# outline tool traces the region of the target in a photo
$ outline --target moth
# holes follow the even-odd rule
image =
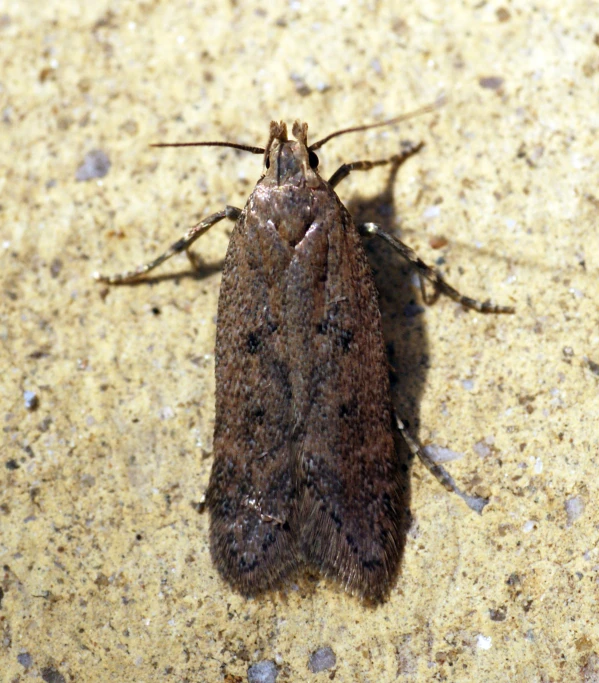
[[[343,164],[328,181],[319,174],[316,150],[337,135],[392,124],[432,109],[434,105],[387,121],[338,131],[310,145],[306,123],[294,122],[290,141],[285,123],[271,122],[265,149],[225,142],[163,143],[157,146],[226,146],[264,155],[264,170],[243,210],[229,206],[203,220],[155,260],[121,275],[94,277],[110,284],[130,282],[149,272],[177,252],[187,251],[194,241],[223,218],[235,221],[223,269],[218,308],[215,359],[216,385],[214,459],[206,496],[210,519],[210,547],[213,561],[222,577],[244,595],[254,595],[278,587],[304,564],[339,582],[345,589],[375,603],[385,599],[398,573],[409,514],[407,507],[407,459],[417,453],[445,487],[458,493],[472,507],[480,510],[486,501],[463,493],[444,469],[430,460],[407,433],[393,408],[377,292],[362,242],[363,235],[377,235],[399,251],[436,290],[471,308],[487,313],[509,313],[514,309],[463,297],[417,257],[410,248],[372,223],[356,226],[333,188],[352,171],[403,161],[421,147],[417,145],[387,159]]]

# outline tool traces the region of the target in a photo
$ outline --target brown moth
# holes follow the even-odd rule
[[[215,457],[206,499],[211,515],[211,550],[222,576],[249,594],[276,585],[302,561],[366,596],[380,599],[397,573],[404,511],[401,492],[407,486],[398,451],[402,445],[394,419],[377,294],[359,233],[331,186],[319,176],[307,145],[307,125],[294,124],[294,143],[287,140],[285,124],[272,126],[267,167],[236,224],[225,263],[219,301],[216,349],[216,419],[214,439]]]
[[[292,131],[295,140],[288,140],[286,124],[272,122],[266,149],[228,143],[187,143],[172,146],[221,145],[264,154],[265,168],[243,211],[230,206],[202,221],[159,258],[124,275],[95,278],[111,283],[130,282],[184,249],[225,216],[236,221],[225,260],[218,307],[216,346],[216,408],[213,464],[206,497],[210,518],[210,549],[219,574],[244,595],[253,595],[279,586],[302,565],[308,565],[339,582],[346,589],[376,603],[386,597],[397,575],[409,516],[407,496],[407,463],[411,449],[444,484],[480,512],[486,501],[463,494],[443,468],[431,462],[408,435],[394,413],[376,287],[362,244],[361,234],[375,234],[393,245],[437,290],[478,311],[500,313],[514,310],[462,297],[407,247],[371,223],[358,228],[332,188],[350,172],[405,159],[419,149],[419,145],[389,159],[343,165],[328,182],[319,175],[315,150],[335,135],[398,122],[406,117],[337,132],[309,146],[306,123],[295,122]]]

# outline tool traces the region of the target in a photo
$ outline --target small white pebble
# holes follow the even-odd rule
[[[426,208],[422,214],[424,219],[429,219],[436,218],[441,214],[441,209],[439,205],[434,205]]]
[[[38,407],[39,403],[39,399],[37,395],[34,391],[26,390],[23,394],[26,409],[30,411],[34,411]]]
[[[334,668],[336,665],[336,656],[333,650],[329,646],[320,648],[309,657],[308,668],[313,673],[319,673],[326,670]]]
[[[435,444],[430,444],[423,447],[423,451],[436,463],[443,463],[458,460],[464,457],[463,453],[456,452],[448,448],[445,448]]]
[[[491,450],[488,444],[484,441],[478,441],[473,447],[474,452],[481,458],[486,458],[491,454]]]
[[[171,419],[175,416],[174,410],[169,406],[165,406],[160,412],[160,417],[162,420]]]
[[[479,634],[477,637],[477,647],[482,650],[489,650],[492,646],[492,638]]]
[[[265,660],[260,662],[253,664],[248,668],[247,679],[249,683],[275,683],[278,673],[277,667],[273,661]]]
[[[584,503],[583,499],[579,496],[575,496],[565,501],[564,506],[566,511],[567,517],[567,525],[570,526],[583,514],[584,510]]]

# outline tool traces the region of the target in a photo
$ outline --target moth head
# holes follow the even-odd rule
[[[284,122],[274,122],[270,123],[270,132],[264,155],[265,176],[279,185],[289,181],[300,182],[304,180],[308,186],[316,186],[318,182],[318,175],[316,171],[318,164],[318,156],[308,148],[307,141],[308,124],[297,121],[293,124],[292,133],[296,140],[291,142],[287,136],[287,128]]]
[[[381,122],[352,127],[336,131],[308,146],[307,136],[308,124],[297,121],[293,124],[292,132],[297,141],[289,141],[285,122],[271,122],[268,142],[265,149],[249,145],[223,141],[215,141],[180,143],[158,143],[150,146],[155,147],[183,147],[204,146],[227,147],[256,154],[264,154],[264,179],[274,184],[280,185],[290,181],[316,188],[321,181],[317,172],[318,158],[315,151],[331,139],[347,133],[367,130],[398,123],[422,114],[433,111],[444,104],[445,98],[441,97],[436,102],[404,115],[399,116]]]

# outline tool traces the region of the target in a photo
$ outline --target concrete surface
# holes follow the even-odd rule
[[[599,7],[596,2],[388,2],[276,3],[7,1],[0,7],[0,393],[2,426],[0,492],[1,680],[87,681],[313,681],[599,681],[598,578],[599,322],[599,173]],[[206,515],[198,512],[210,469],[214,406],[213,349],[220,268],[232,225],[220,224],[197,244],[205,266],[195,275],[182,255],[165,266],[150,283],[110,289],[91,280],[92,271],[117,272],[155,256],[195,221],[229,203],[242,206],[261,170],[261,158],[222,149],[156,150],[150,142],[224,139],[264,145],[270,119],[308,120],[313,140],[343,126],[382,119],[433,101],[443,91],[449,98],[445,108],[401,126],[338,138],[321,150],[321,166],[329,175],[344,161],[382,158],[398,150],[401,140],[423,140],[427,146],[392,178],[386,168],[348,178],[338,194],[360,219],[379,220],[401,237],[464,293],[517,306],[515,316],[488,317],[466,312],[446,298],[421,311],[418,291],[403,264],[381,247],[370,244],[395,376],[397,406],[422,441],[464,455],[446,465],[465,489],[492,496],[483,516],[477,516],[415,463],[411,473],[413,518],[400,577],[388,603],[374,610],[317,577],[302,577],[279,593],[248,601],[229,590],[210,564]],[[84,158],[97,149],[111,162],[106,175],[85,180]]]

